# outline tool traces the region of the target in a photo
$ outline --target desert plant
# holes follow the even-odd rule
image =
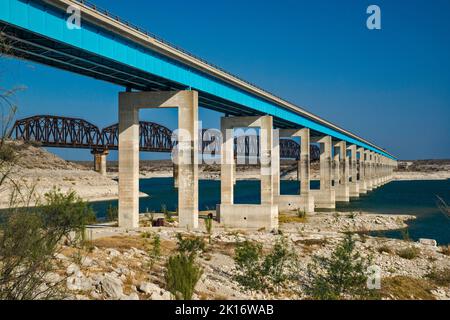
[[[186,255],[196,255],[201,252],[205,251],[205,243],[203,239],[199,237],[183,237],[181,233],[177,233],[177,241],[178,251]]]
[[[392,254],[393,251],[392,248],[385,244],[384,244],[377,248],[377,250],[379,253],[385,253]]]
[[[284,237],[280,237],[276,242],[274,246],[270,252],[266,255],[264,259],[261,267],[261,271],[263,278],[267,281],[277,290],[288,280],[293,278],[296,268],[297,256],[294,250],[288,246],[287,239]]]
[[[108,222],[118,221],[118,209],[117,207],[110,204],[107,209],[106,212],[106,218]]]
[[[209,244],[211,244],[212,240],[212,224],[213,220],[211,216],[207,215],[209,216],[205,219],[205,225],[206,231],[208,234]]]
[[[449,287],[450,285],[450,268],[448,267],[441,269],[434,268],[425,276],[437,285],[440,286]]]
[[[447,246],[440,246],[440,252],[445,255],[450,256],[450,245],[445,245]]]
[[[409,234],[409,230],[408,228],[404,228],[400,230],[401,236],[404,241],[411,242],[411,239]]]
[[[305,210],[297,209],[296,213],[298,218],[302,219],[306,219],[307,218],[307,214]]]
[[[24,208],[11,208],[6,211],[6,221],[1,225],[0,238],[0,299],[23,300],[61,298],[63,294],[60,283],[53,285],[46,284],[45,278],[49,273],[54,271],[55,265],[55,257],[58,252],[62,240],[74,241],[83,237],[85,227],[90,218],[90,211],[85,203],[78,199],[74,193],[62,194],[54,190],[46,195],[46,202],[32,209]]]
[[[165,279],[167,288],[177,300],[191,300],[194,292],[195,287],[202,274],[202,269],[195,261],[195,255],[186,255],[180,252],[179,254],[169,257],[166,267]]]
[[[414,259],[420,255],[420,251],[418,248],[412,247],[407,247],[397,251],[397,255],[401,257],[402,258],[410,260]]]
[[[242,287],[248,290],[273,290],[278,291],[288,280],[293,279],[297,265],[297,257],[294,250],[290,248],[285,237],[280,237],[275,244],[269,253],[263,255],[261,244],[251,242],[247,240],[243,242],[237,243],[235,250],[235,257],[236,271],[234,278]]]
[[[311,298],[323,300],[352,299],[352,298],[361,299],[373,298],[375,295],[373,291],[368,289],[366,285],[368,276],[367,271],[370,264],[370,259],[363,258],[355,249],[355,243],[351,234],[347,234],[343,241],[334,250],[329,257],[314,256],[312,263],[308,265],[307,272],[307,277],[305,280],[305,291]]]
[[[167,208],[167,206],[163,204],[161,207],[161,212],[162,212],[164,216],[166,221],[170,223],[173,222],[174,222],[174,220],[171,213]]]
[[[204,243],[203,239],[197,238],[183,238],[181,234],[177,234],[178,244],[177,253],[169,258],[166,265],[165,278],[167,290],[177,299],[181,299],[188,300],[192,299],[195,287],[203,272],[200,266],[195,262],[198,252],[205,250],[204,249]]]
[[[156,235],[153,235],[152,243],[151,244],[152,246],[149,252],[150,264],[150,268],[152,269],[155,263],[160,259],[161,255],[161,240],[159,235],[158,234],[154,234]]]
[[[262,245],[258,243],[254,243],[247,240],[236,244],[234,261],[236,265],[236,273],[233,278],[243,287],[248,290],[259,290],[263,288],[263,282],[261,278],[260,266],[260,262],[262,254]]]

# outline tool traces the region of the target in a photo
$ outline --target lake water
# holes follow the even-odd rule
[[[436,204],[436,194],[450,204],[450,180],[427,181],[396,181],[385,185],[347,204],[338,204],[337,211],[363,211],[377,213],[402,214],[412,214],[418,218],[408,223],[409,236],[415,240],[419,238],[429,238],[436,239],[439,244],[450,244],[450,220],[439,211]],[[173,178],[140,179],[140,190],[151,197],[140,198],[140,212],[159,211],[164,204],[170,210],[174,211],[177,206],[177,190],[173,188]],[[220,201],[220,181],[199,180],[199,206],[200,210],[214,209]],[[259,204],[260,196],[260,181],[237,181],[235,188],[235,203]],[[91,203],[99,218],[105,217],[106,208],[110,205],[117,206],[117,201],[104,201]],[[295,194],[299,192],[299,184],[294,181],[281,181],[281,194]],[[389,237],[401,238],[401,231],[388,231],[383,234]],[[318,189],[318,182],[312,181],[311,188]]]

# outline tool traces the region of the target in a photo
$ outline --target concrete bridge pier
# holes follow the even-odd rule
[[[334,182],[335,196],[336,202],[350,202],[349,174],[349,167],[347,159],[347,155],[346,150],[347,150],[345,141],[340,141],[335,143],[334,144],[334,150],[335,172],[335,178]]]
[[[94,157],[94,170],[104,176],[106,176],[107,170],[107,155],[109,154],[109,150],[92,150],[91,153]]]
[[[358,179],[357,180],[358,184],[359,194],[366,194],[367,192],[366,182],[365,175],[365,155],[364,148],[357,148],[357,153],[359,156],[357,160],[358,171],[357,174]]]
[[[178,203],[179,223],[181,227],[198,228],[198,93],[194,91],[164,91],[160,92],[123,92],[119,94],[119,227],[128,228],[139,228],[139,110],[145,108],[178,108],[178,125],[179,129],[177,151],[179,174]]]
[[[332,141],[331,136],[325,136],[321,137],[313,137],[313,142],[320,144],[320,190],[311,190],[314,200],[315,208],[320,209],[333,209],[336,207],[335,202],[336,198],[335,191],[332,187],[332,154],[331,150],[332,146]]]
[[[352,145],[347,148],[350,152],[350,181],[349,185],[350,189],[350,197],[353,198],[358,198],[359,196],[359,184],[357,180],[357,160],[356,149],[357,149],[356,145]]]
[[[308,128],[300,129],[284,129],[278,130],[279,137],[275,137],[273,152],[274,166],[275,170],[274,181],[274,198],[280,211],[289,210],[300,210],[309,213],[314,213],[314,199],[310,191],[310,132]],[[300,191],[299,195],[280,195],[280,159],[279,138],[293,138],[294,137],[300,137],[300,158],[297,163],[297,174],[300,187]]]
[[[365,150],[365,174],[366,188],[368,192],[373,190],[372,177],[372,158],[371,153],[369,150]]]
[[[273,145],[273,118],[270,116],[250,117],[221,117],[221,129],[223,138],[221,152],[222,163],[221,166],[221,202],[217,207],[217,216],[220,223],[227,227],[244,228],[264,228],[268,230],[278,229],[278,207],[274,201],[274,177],[276,168],[272,165],[277,162],[274,158]],[[234,204],[234,139],[234,128],[243,128],[246,127],[260,128],[260,152],[261,174],[261,204],[256,205],[252,204]]]

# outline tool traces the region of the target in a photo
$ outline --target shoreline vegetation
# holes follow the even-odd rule
[[[263,230],[244,230],[224,228],[212,219],[200,219],[199,229],[189,231],[178,227],[176,214],[166,212],[145,214],[141,216],[139,229],[127,230],[115,227],[116,214],[110,213],[111,222],[91,226],[83,225],[86,229],[83,240],[74,246],[65,241],[54,249],[51,268],[45,271],[38,289],[55,288],[66,299],[124,299],[128,300],[147,299],[240,299],[244,300],[273,299],[450,299],[450,246],[439,246],[430,239],[411,240],[406,230],[402,239],[385,238],[384,231],[406,229],[408,221],[416,218],[411,215],[378,214],[359,212],[342,212],[318,213],[311,215],[293,211],[279,213],[279,231]],[[60,192],[54,197],[67,201],[64,195],[77,194],[77,201],[104,197],[106,192],[117,192],[113,171],[105,178],[90,169],[89,165],[67,162],[38,147],[13,143],[13,148],[20,154],[11,175],[37,192]],[[368,265],[380,269],[381,287],[370,292],[365,286]],[[149,162],[143,162],[143,177],[171,175],[170,169],[157,162],[149,168]],[[285,162],[282,166],[285,179],[296,178],[293,163]],[[215,176],[214,168],[202,168],[202,178]],[[336,279],[335,266],[345,266],[345,271]],[[163,217],[165,226],[152,227],[153,222]],[[424,177],[435,176],[435,171],[417,171]],[[250,174],[240,175],[242,171],[238,168],[240,178],[249,179]],[[317,164],[313,164],[313,179],[317,169]],[[263,281],[247,281],[250,279],[263,279]],[[200,216],[208,217],[206,210]]]

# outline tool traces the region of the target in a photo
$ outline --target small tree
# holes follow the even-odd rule
[[[205,224],[206,232],[208,233],[208,237],[209,243],[210,245],[212,241],[212,229],[213,221],[212,217],[208,215],[208,216],[205,220]]]
[[[150,268],[152,269],[155,263],[160,259],[161,255],[161,242],[160,237],[158,234],[154,234],[153,237],[151,245],[153,245],[152,246],[149,252],[150,264]]]
[[[235,250],[235,256],[234,258],[236,266],[236,273],[233,278],[243,287],[248,290],[260,290],[264,288],[264,284],[261,278],[260,260],[262,255],[262,245],[258,243],[254,243],[247,240],[237,244]]]
[[[195,287],[203,272],[201,268],[196,261],[197,254],[203,251],[205,247],[203,239],[195,237],[193,238],[183,238],[181,234],[177,234],[178,244],[177,254],[169,257],[166,267],[165,277],[167,289],[169,290],[176,299],[181,299],[188,300],[192,299]]]
[[[285,237],[280,237],[276,242],[272,249],[265,257],[262,252],[262,245],[257,243],[252,243],[247,240],[236,245],[235,254],[236,273],[234,279],[247,290],[261,290],[265,289],[278,291],[288,280],[293,279],[297,265],[297,256],[293,248],[290,248]]]
[[[35,208],[12,208],[7,210],[5,221],[1,226],[0,235],[0,299],[17,300],[50,299],[63,297],[64,293],[60,283],[49,285],[46,281],[46,276],[55,269],[56,262],[55,257],[60,247],[61,240],[66,239],[74,240],[82,238],[86,224],[92,218],[89,208],[73,192],[65,195],[54,190],[45,197],[46,201],[43,205],[39,205]],[[74,238],[72,234],[79,234]]]
[[[306,292],[314,299],[326,300],[349,299],[364,299],[373,298],[376,296],[374,291],[367,288],[367,271],[370,264],[370,259],[365,259],[361,257],[359,253],[355,251],[355,243],[351,234],[347,234],[345,238],[342,242],[332,253],[330,257],[323,257],[317,256],[313,257],[313,263],[309,264],[307,272],[308,277],[305,282]]]

